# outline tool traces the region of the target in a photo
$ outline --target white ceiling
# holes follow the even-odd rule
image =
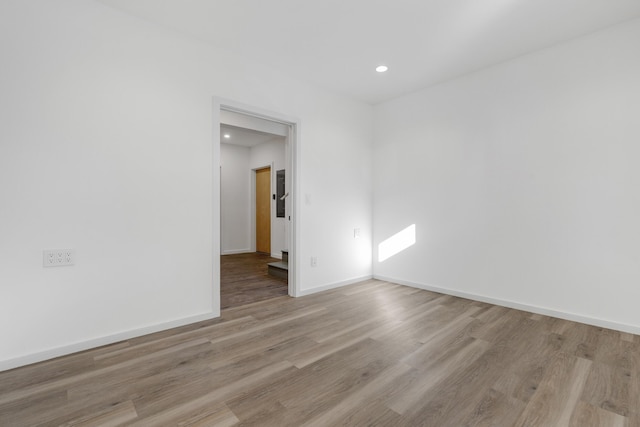
[[[253,147],[272,140],[279,140],[284,142],[285,138],[281,136],[244,128],[224,124],[220,124],[220,141],[223,143],[248,147]],[[224,134],[229,134],[230,138],[224,138]]]
[[[371,103],[377,103],[543,48],[640,16],[640,0],[316,0],[98,0],[104,3],[150,21],[167,26],[206,41],[215,46],[235,51],[322,87]],[[389,72],[379,75],[373,69],[379,64],[389,65]]]

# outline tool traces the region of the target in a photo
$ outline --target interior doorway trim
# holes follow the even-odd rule
[[[288,248],[290,252],[289,267],[288,294],[293,297],[300,297],[300,285],[298,268],[299,254],[299,211],[300,153],[300,120],[280,113],[269,111],[220,97],[213,97],[213,207],[213,269],[212,273],[213,295],[213,310],[218,317],[220,313],[220,266],[221,244],[221,178],[220,174],[221,166],[221,145],[220,136],[221,112],[226,111],[266,120],[288,126],[289,130],[287,138],[286,150],[287,168],[290,172],[289,198],[291,198],[289,211],[286,216],[290,218]]]

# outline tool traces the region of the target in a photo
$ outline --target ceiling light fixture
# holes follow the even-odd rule
[[[384,65],[378,65],[380,66],[376,67],[376,71],[379,73],[383,73],[387,71],[388,69],[388,67]]]
[[[229,139],[230,138],[230,134],[224,134],[224,136],[223,134],[224,138]]]

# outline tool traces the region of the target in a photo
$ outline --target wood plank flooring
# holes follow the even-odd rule
[[[506,426],[640,427],[640,337],[599,328],[373,280],[297,299],[281,297],[223,310],[223,317],[0,373],[0,426],[341,426]]]
[[[280,261],[267,255],[259,253],[246,253],[242,254],[226,255],[221,256],[221,309],[225,309],[288,295],[288,289],[287,280],[269,275],[267,263]]]

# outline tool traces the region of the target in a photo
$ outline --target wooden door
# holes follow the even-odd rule
[[[271,167],[256,170],[256,233],[256,251],[269,254],[271,253]]]

